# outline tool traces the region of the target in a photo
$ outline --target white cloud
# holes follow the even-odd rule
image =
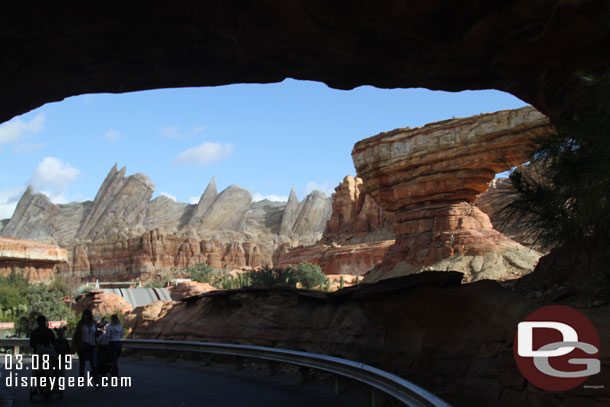
[[[23,153],[27,153],[35,151],[43,148],[50,144],[48,143],[31,143],[27,144],[24,144],[17,146],[13,148],[13,152],[17,154]]]
[[[105,133],[104,138],[108,141],[112,143],[117,143],[120,137],[120,132],[117,131],[111,128]]]
[[[206,142],[196,147],[192,148],[178,154],[174,159],[173,164],[181,164],[197,166],[206,166],[217,162],[229,156],[233,151],[233,145],[228,143],[210,142]]]
[[[263,195],[259,193],[254,193],[253,196],[253,201],[261,201],[266,199],[267,200],[277,202],[287,202],[289,197],[285,196],[281,196],[270,194],[272,195]]]
[[[10,188],[0,191],[0,219],[6,219],[12,217],[13,213],[22,194],[24,190],[23,188],[16,187]]]
[[[318,183],[314,181],[310,181],[312,182],[308,182],[305,189],[305,193],[308,194],[315,190],[318,190],[324,192],[327,196],[331,196],[334,191],[335,187],[330,185],[331,184],[327,181],[322,182],[324,183]]]
[[[79,174],[79,170],[57,158],[51,157],[45,157],[38,165],[28,183],[36,190],[43,191],[52,199],[63,199],[62,195],[69,184],[75,180]]]
[[[167,193],[163,192],[162,193],[161,191],[160,196],[164,196],[174,201],[174,202],[178,202],[177,201],[176,197]]]
[[[199,126],[193,129],[189,132],[183,133],[180,126],[168,126],[162,128],[160,133],[162,137],[166,138],[179,139],[183,139],[193,137],[199,134],[205,130],[205,126]]]
[[[201,198],[197,196],[193,196],[189,198],[189,203],[192,204],[198,204],[198,203],[200,199]]]
[[[16,118],[0,126],[0,143],[6,143],[18,141],[29,134],[35,134],[39,132],[43,129],[45,120],[44,114],[40,113],[28,122],[24,121],[20,118]]]

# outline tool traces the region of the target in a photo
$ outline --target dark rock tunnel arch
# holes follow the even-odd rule
[[[226,1],[174,2],[152,6],[146,2],[80,3],[43,3],[35,7],[21,3],[7,4],[0,18],[0,38],[3,42],[0,72],[4,80],[0,87],[0,123],[44,104],[78,94],[106,92],[115,93],[169,87],[215,86],[233,83],[264,83],[279,82],[288,77],[323,82],[334,88],[349,89],[362,85],[390,88],[424,87],[435,90],[497,89],[508,92],[533,105],[553,119],[577,110],[581,96],[578,74],[604,71],[610,59],[608,3],[602,0],[558,1],[554,0],[499,2],[475,0],[434,2],[419,0],[386,3],[362,2],[339,3],[320,1]]]

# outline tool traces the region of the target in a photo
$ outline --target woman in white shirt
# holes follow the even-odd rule
[[[117,314],[113,314],[111,317],[111,321],[109,325],[106,326],[106,334],[109,341],[110,350],[112,361],[112,375],[118,377],[119,373],[118,362],[121,352],[122,348],[121,340],[123,331],[120,321]]]

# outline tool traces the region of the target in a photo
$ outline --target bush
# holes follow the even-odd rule
[[[215,285],[217,278],[215,270],[211,266],[206,263],[200,263],[193,266],[187,268],[186,272],[193,281]]]
[[[303,288],[310,289],[323,286],[326,280],[326,277],[319,266],[307,262],[303,262],[298,265],[295,270],[297,281],[301,284]]]
[[[296,272],[289,267],[285,269],[273,269],[267,266],[261,270],[255,271],[249,271],[247,274],[248,279],[253,287],[271,288],[276,287],[285,287],[296,288],[297,281]]]
[[[317,287],[322,288],[327,279],[319,266],[304,262],[300,264],[295,268],[288,267],[285,269],[273,269],[268,266],[261,270],[257,271],[248,271],[247,278],[252,286],[269,288],[276,287],[285,287],[296,288],[298,282],[303,288],[310,289]]]

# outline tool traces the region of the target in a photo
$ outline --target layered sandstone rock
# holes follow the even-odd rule
[[[295,266],[302,262],[307,262],[318,265],[326,275],[355,275],[360,276],[373,269],[379,267],[384,256],[389,247],[394,243],[394,236],[391,227],[393,214],[384,212],[375,202],[370,195],[365,192],[362,180],[351,176],[346,176],[344,180],[335,188],[335,192],[332,196],[332,213],[327,223],[322,239],[317,245],[295,247],[285,244],[279,247],[274,254],[274,264],[280,267]],[[290,206],[292,195],[287,205]]]
[[[78,314],[80,314],[86,309],[90,309],[94,315],[125,314],[133,310],[133,305],[119,295],[111,293],[107,293],[102,290],[93,290],[76,297],[72,306],[73,310]]]
[[[4,223],[1,234],[14,237],[27,238],[48,242],[56,242],[67,249],[70,263],[59,266],[60,271],[85,279],[96,278],[116,280],[137,278],[175,268],[182,268],[205,262],[218,269],[251,268],[273,264],[274,253],[282,243],[293,245],[314,243],[320,239],[331,210],[331,201],[322,193],[316,190],[299,202],[293,189],[288,203],[264,201],[253,202],[249,191],[234,185],[218,193],[215,178],[211,180],[197,205],[176,202],[164,195],[150,200],[154,186],[144,174],[137,174],[125,177],[125,167],[119,171],[115,165],[109,173],[93,201],[56,206],[43,194],[35,194],[30,186],[20,200],[12,218]]]
[[[67,262],[68,258],[66,250],[54,245],[47,245],[36,242],[10,238],[0,237],[0,275],[8,275],[11,271],[15,271],[25,273],[31,280],[46,280],[50,279],[54,276],[56,267],[58,264]]]
[[[387,240],[383,241],[354,244],[329,246],[321,244],[305,247],[300,247],[289,249],[281,246],[276,253],[277,259],[274,264],[280,267],[295,266],[303,262],[319,265],[324,273],[328,275],[356,275],[361,276],[373,269],[380,266],[389,248],[394,244],[394,240]]]
[[[207,283],[203,283],[192,281],[182,281],[184,282],[175,283],[166,288],[171,296],[172,300],[177,301],[186,298],[198,295],[217,290],[216,288]]]
[[[332,199],[332,214],[326,226],[322,240],[327,243],[335,242],[343,244],[347,242],[352,243],[359,243],[371,241],[393,240],[394,236],[391,226],[394,213],[386,213],[373,199],[370,194],[366,193],[362,179],[348,175],[335,189]]]
[[[476,197],[487,189],[495,174],[523,163],[536,146],[536,139],[554,132],[547,118],[531,107],[433,123],[417,129],[404,128],[381,134],[356,143],[352,155],[358,174],[363,180],[367,190],[385,211],[395,212],[393,229],[396,236],[396,242],[383,263],[383,272],[393,271],[385,276],[415,272],[426,266],[438,269],[460,270],[466,273],[466,280],[486,278],[515,277],[533,269],[538,256],[494,230],[488,217],[472,203]],[[382,272],[368,276],[372,280],[385,277]]]

